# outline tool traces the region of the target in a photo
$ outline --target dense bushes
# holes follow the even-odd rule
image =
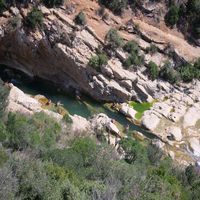
[[[26,25],[31,28],[35,28],[41,26],[43,22],[43,15],[41,11],[34,7],[33,8],[27,15],[26,20]]]
[[[172,84],[174,84],[180,81],[180,76],[179,72],[174,69],[171,65],[170,62],[166,62],[162,68],[161,69],[159,73],[159,76],[163,79],[167,81]]]
[[[3,86],[3,83],[1,79],[0,80],[0,119],[1,121],[4,113],[5,106],[6,108],[8,93],[9,95],[9,89],[7,87]]]
[[[0,0],[0,16],[2,14],[5,9],[6,5],[5,6],[5,1],[4,0]]]
[[[169,8],[169,10],[165,17],[166,24],[172,27],[176,24],[177,24],[180,29],[183,33],[188,35],[188,33],[189,33],[195,37],[198,38],[200,38],[200,14],[199,16],[200,8],[200,1],[198,0],[189,0],[186,2],[180,2],[178,6],[178,3],[177,5],[172,3]]]
[[[106,55],[107,54],[102,53],[98,53],[97,55],[91,57],[88,64],[90,64],[88,65],[94,68],[98,71],[99,71],[101,66],[106,65],[108,61],[108,59]]]
[[[148,63],[148,69],[151,80],[154,80],[158,78],[159,70],[157,65],[155,65],[157,64],[151,61]]]
[[[52,121],[40,114],[36,116],[30,117],[18,116],[10,114],[9,118],[4,127],[8,132],[12,132],[13,136],[13,141],[17,141],[18,146],[22,148],[25,143],[29,145],[29,149],[24,148],[22,152],[18,151],[13,145],[10,145],[11,149],[17,151],[15,154],[6,154],[5,150],[0,148],[0,199],[20,199],[45,200],[49,199],[62,200],[70,199],[79,200],[99,200],[103,199],[107,200],[114,199],[122,200],[127,199],[136,199],[140,200],[145,199],[184,200],[198,199],[199,191],[198,186],[199,177],[193,168],[188,168],[186,172],[180,170],[177,176],[177,168],[174,168],[170,159],[164,157],[163,153],[155,146],[146,142],[142,144],[130,137],[121,140],[120,145],[124,152],[125,159],[119,160],[114,148],[103,143],[99,144],[90,137],[74,138],[61,148],[53,145],[39,154],[34,154],[35,148],[35,142],[28,139],[34,132],[38,132],[40,137],[45,141],[43,137],[46,133],[52,137],[52,133],[57,136],[59,131],[57,127],[56,123]],[[46,148],[46,142],[39,143]],[[11,141],[8,137],[7,141]],[[31,141],[31,143],[26,142]]]
[[[42,0],[42,1],[47,7],[51,7],[63,5],[64,1],[65,0]]]
[[[122,13],[126,7],[127,6],[127,2],[129,1],[125,0],[99,0],[99,3],[103,5],[108,8],[116,14],[122,14]]]
[[[43,113],[39,113],[35,114],[32,118],[28,117],[18,114],[14,114],[10,113],[8,116],[8,119],[6,125],[6,130],[7,132],[6,137],[3,143],[4,144],[9,147],[16,150],[20,150],[28,148],[34,148],[40,150],[48,149],[55,145],[60,129],[59,125],[53,120],[47,116]]]
[[[83,11],[79,12],[77,16],[76,16],[74,20],[75,22],[76,23],[83,26],[84,25],[86,25],[87,21],[86,22],[86,17]]]
[[[121,47],[122,47],[123,43],[123,39],[121,37],[118,33],[116,29],[110,29],[107,34],[105,38],[107,44],[110,48],[115,49]]]
[[[166,14],[165,19],[166,24],[172,27],[178,22],[179,16],[179,7],[175,5],[172,5],[169,9],[168,13]]]
[[[126,68],[130,68],[130,66],[140,66],[143,62],[143,57],[139,55],[139,48],[138,44],[134,41],[130,41],[128,42],[124,45],[123,49],[130,54],[128,58],[124,61],[124,65]]]

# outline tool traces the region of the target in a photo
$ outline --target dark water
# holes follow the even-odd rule
[[[129,132],[138,131],[142,133],[149,138],[155,138],[155,136],[141,127],[134,124],[128,121],[125,116],[121,114],[116,111],[112,110],[105,104],[97,102],[88,97],[84,96],[81,97],[81,100],[78,100],[74,95],[65,93],[59,91],[59,89],[52,85],[43,81],[39,80],[30,80],[30,78],[18,71],[10,69],[4,66],[0,66],[0,78],[4,80],[12,83],[20,89],[26,93],[32,95],[36,95],[38,94],[43,95],[55,103],[60,102],[68,112],[72,115],[76,114],[89,119],[92,115],[100,113],[105,113],[109,117],[114,119],[120,124],[124,127],[129,126]]]

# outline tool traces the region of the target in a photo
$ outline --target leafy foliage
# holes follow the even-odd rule
[[[4,0],[0,0],[0,14],[2,14],[5,9],[6,5]]]
[[[33,7],[33,9],[27,14],[26,21],[26,25],[31,28],[33,28],[33,29],[42,25],[43,21],[43,16],[42,12],[35,7]]]
[[[102,6],[103,5],[111,10],[116,14],[122,14],[122,13],[126,7],[128,2],[126,1],[128,0],[99,0],[99,2]]]
[[[63,5],[64,1],[65,0],[42,0],[42,1],[47,7],[51,7]]]
[[[88,64],[92,67],[99,71],[101,66],[106,65],[108,61],[108,59],[106,55],[107,54],[102,53],[98,53],[97,55],[91,57]]]
[[[121,37],[118,33],[116,29],[110,29],[107,34],[105,39],[108,44],[112,49],[116,49],[117,48],[122,47],[123,43],[123,39]]]
[[[134,52],[138,53],[139,51],[139,47],[137,43],[137,41],[136,43],[133,39],[132,41],[128,41],[124,46],[123,48],[125,48],[123,49],[129,53]]]
[[[158,75],[159,75],[159,71],[158,67],[154,62],[150,61],[148,65],[148,69],[149,73],[151,79],[153,80],[157,79]]]
[[[173,68],[169,62],[166,62],[162,68],[161,69],[159,73],[159,76],[165,80],[171,83],[172,84],[174,84],[178,82],[179,80],[180,82],[180,73],[174,69]]]
[[[7,98],[9,93],[9,89],[5,86],[4,86],[2,81],[0,78],[0,120],[3,118],[4,114],[4,110],[6,106],[7,102]]]
[[[143,57],[139,55],[139,48],[138,44],[134,41],[129,41],[123,46],[125,47],[123,47],[125,51],[126,51],[130,54],[128,58],[124,61],[124,65],[126,68],[130,68],[132,66],[140,66],[143,62]]]
[[[56,142],[56,139],[60,130],[60,128],[58,124],[50,118],[43,113],[38,113],[33,116],[35,117],[30,118],[23,115],[9,113],[8,117],[7,126],[7,134],[5,142],[5,146],[6,145],[16,150],[21,149],[25,149],[29,147],[30,147],[43,150],[44,149],[52,147]]]
[[[83,11],[82,11],[80,12],[79,12],[77,16],[75,18],[75,23],[76,23],[83,26],[84,25],[86,25],[87,21],[86,22],[86,17]]]
[[[166,14],[165,19],[166,24],[172,27],[178,22],[179,16],[179,7],[175,5],[172,5],[169,9],[168,13]]]

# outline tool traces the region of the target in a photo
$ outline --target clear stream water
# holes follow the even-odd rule
[[[29,81],[31,80],[23,75],[20,71],[12,70],[4,66],[0,66],[0,78],[5,81],[11,82],[12,83],[24,92],[31,95],[39,95],[37,94],[43,95],[47,98],[51,100],[53,103],[60,102],[67,111],[72,115],[76,114],[89,119],[92,115],[100,113],[105,113],[109,117],[117,121],[123,127],[129,126],[129,132],[137,131],[142,133],[149,138],[155,138],[155,136],[151,133],[141,127],[130,122],[125,116],[118,112],[108,108],[105,104],[92,100],[92,98],[86,96],[82,96],[80,101],[74,96],[70,94],[61,92],[55,86],[48,84],[44,82],[33,80],[35,81]]]

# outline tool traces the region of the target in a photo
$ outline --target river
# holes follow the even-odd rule
[[[9,68],[5,66],[0,66],[0,77],[2,80],[10,82],[27,94],[34,95],[39,95],[37,94],[43,95],[50,100],[55,103],[60,102],[67,111],[72,115],[76,114],[81,116],[87,118],[87,119],[91,117],[95,114],[101,113],[105,113],[109,117],[116,121],[120,124],[122,128],[125,128],[128,124],[129,128],[129,133],[133,133],[135,130],[143,134],[150,139],[155,138],[155,135],[154,135],[141,127],[130,122],[125,116],[118,112],[109,108],[106,104],[95,101],[91,98],[86,96],[81,96],[81,100],[78,100],[74,95],[67,93],[62,92],[57,88],[51,84],[40,80],[32,80],[20,71],[14,70]]]

